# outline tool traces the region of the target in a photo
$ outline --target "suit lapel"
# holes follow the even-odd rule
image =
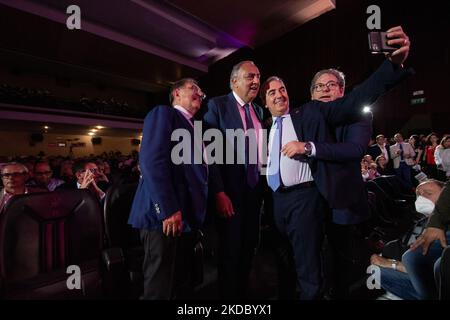
[[[244,128],[240,114],[237,107],[238,103],[234,97],[233,93],[232,92],[228,94],[228,99],[226,111],[229,115],[229,122],[228,122],[226,127],[228,128],[235,129],[244,129]]]
[[[305,126],[303,123],[302,110],[299,108],[290,111],[291,118],[297,137],[299,141],[305,141],[304,136],[305,138],[304,131]]]

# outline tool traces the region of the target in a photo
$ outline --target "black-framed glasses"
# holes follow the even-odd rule
[[[206,94],[200,89],[201,88],[195,85],[191,85],[193,86],[188,86],[184,88],[187,89],[191,90],[200,97],[200,99],[204,100],[205,98],[206,100]]]
[[[321,92],[322,91],[326,89],[324,88],[328,88],[329,90],[333,90],[339,87],[339,83],[338,83],[334,81],[330,81],[325,84],[319,83],[315,85],[314,84],[313,90],[317,92]]]
[[[11,178],[15,178],[20,177],[26,175],[26,172],[15,172],[11,173],[5,173],[1,174],[1,177],[7,179]]]

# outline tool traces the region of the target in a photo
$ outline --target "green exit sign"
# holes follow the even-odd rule
[[[415,99],[411,99],[411,105],[424,104],[426,102],[426,98],[417,98]]]

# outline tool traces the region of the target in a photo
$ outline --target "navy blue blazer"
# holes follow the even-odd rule
[[[153,230],[162,229],[162,221],[180,210],[183,218],[183,231],[185,232],[197,229],[202,225],[205,217],[208,188],[207,180],[208,172],[206,165],[202,164],[194,164],[194,141],[193,128],[180,112],[172,107],[158,106],[149,112],[144,121],[143,138],[139,160],[141,176],[133,203],[128,223],[136,228]],[[171,140],[171,134],[176,129],[185,129],[190,133],[191,145],[191,164],[174,164],[171,158],[172,148],[180,142]]]
[[[301,106],[300,108],[291,110],[292,121],[299,141],[327,142],[332,143],[336,143],[335,134],[331,129],[330,126],[338,127],[355,120],[355,114],[360,113],[363,105],[369,105],[375,102],[377,98],[389,90],[406,77],[413,71],[397,67],[388,60],[385,60],[381,65],[372,75],[350,93],[332,102],[325,103],[318,101],[311,101]],[[337,189],[336,174],[336,167],[330,164],[326,161],[321,161],[315,157],[305,158],[310,166],[314,179],[319,190],[327,201],[330,207],[340,209],[347,208],[352,205],[353,199],[346,196],[347,190]],[[319,149],[319,157],[324,150]],[[350,188],[349,184],[346,188]]]
[[[360,164],[363,157],[367,151],[368,144],[372,135],[372,113],[368,113],[359,115],[360,121],[348,125],[340,126],[335,129],[336,137],[336,143],[321,142],[315,143],[316,151],[315,159],[326,161],[333,172],[333,190],[338,193],[338,197],[344,197],[349,204],[348,208],[341,210],[333,210],[333,222],[340,224],[354,224],[359,223],[365,220],[369,217],[369,209],[367,195],[362,177]]]
[[[242,119],[236,106],[238,103],[231,91],[229,94],[213,98],[208,101],[208,110],[204,117],[205,125],[209,128],[215,128],[221,131],[225,142],[225,135],[226,129],[244,129]],[[242,193],[246,185],[247,178],[244,164],[235,164],[229,165],[212,165],[210,171],[211,177],[210,182],[210,186],[215,193],[227,190],[226,191],[229,196],[236,194]],[[262,122],[263,114],[263,108],[252,102],[253,109],[259,121]],[[234,155],[236,155],[238,144],[234,143]],[[223,152],[224,158],[224,162],[226,161],[225,157],[226,153],[224,148]]]

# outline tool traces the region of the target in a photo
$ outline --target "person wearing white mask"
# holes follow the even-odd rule
[[[380,266],[381,276],[381,287],[387,291],[403,299],[408,300],[426,299],[431,296],[422,288],[427,287],[418,283],[417,276],[411,272],[410,262],[412,249],[408,249],[404,254],[401,261],[386,258],[375,254],[370,257],[371,264]],[[435,208],[435,203],[437,202],[443,187],[443,182],[431,179],[420,183],[416,189],[417,198],[415,204],[416,211],[428,217],[432,214]],[[430,274],[433,279],[432,268]],[[434,279],[432,284],[434,286]]]

